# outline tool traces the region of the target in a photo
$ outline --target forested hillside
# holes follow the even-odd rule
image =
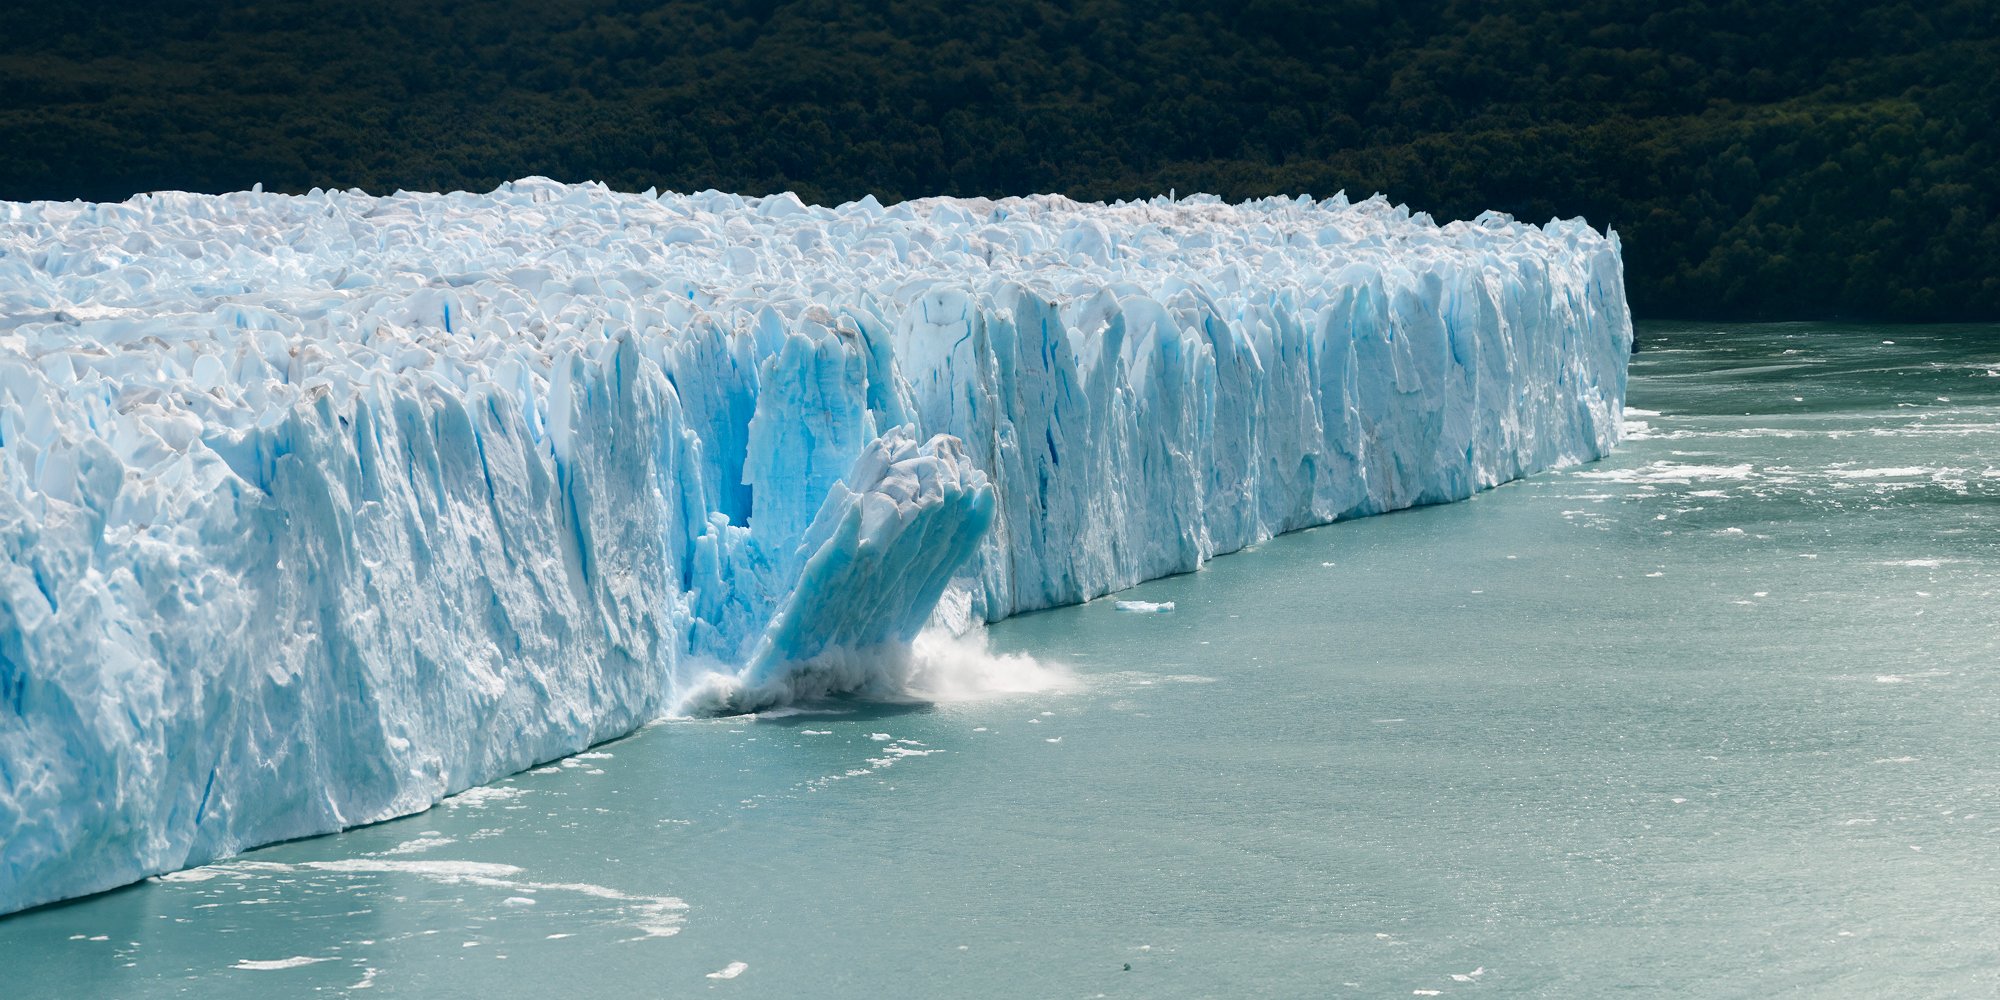
[[[1581,215],[1624,236],[1633,306],[1653,317],[2000,319],[2000,5],[1987,0],[1881,3],[1634,0],[1179,0],[1175,2],[864,0],[637,2],[630,0],[253,0],[110,0],[72,5],[7,1],[0,9],[0,199],[118,199],[150,189],[482,189],[528,173],[635,188],[795,190],[811,201],[1058,191],[1087,200],[1209,190],[1233,199],[1273,193],[1382,193],[1444,219],[1496,208],[1528,219]]]

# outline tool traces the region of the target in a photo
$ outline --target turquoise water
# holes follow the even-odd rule
[[[2000,584],[2000,339],[1991,328],[1782,327],[1642,327],[1629,440],[1611,460],[1516,483],[1466,502],[1315,529],[1118,596],[1177,605],[1166,615],[1119,612],[1111,600],[1019,618],[991,629],[995,652],[1030,655],[1071,675],[1058,689],[926,706],[837,705],[790,717],[672,722],[394,823],[268,848],[228,863],[0,921],[0,997],[540,996],[1325,996],[1945,997],[2000,994],[2000,780],[1994,591]]]

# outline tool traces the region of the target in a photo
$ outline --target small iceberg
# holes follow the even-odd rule
[[[1116,602],[1117,610],[1128,612],[1149,614],[1158,613],[1170,613],[1176,610],[1175,602],[1153,602],[1130,600],[1121,600]]]

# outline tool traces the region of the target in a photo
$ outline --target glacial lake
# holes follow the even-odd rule
[[[1611,459],[1514,483],[1468,501],[1313,529],[1089,605],[1024,616],[990,629],[994,657],[1026,655],[1070,674],[1058,689],[929,705],[840,704],[776,718],[673,721],[395,822],[282,845],[108,894],[0,919],[0,997],[1195,997],[1314,996],[1940,997],[2000,995],[2000,335],[1991,327],[1641,326],[1625,442]],[[1120,612],[1115,599],[1174,603],[1172,613]]]

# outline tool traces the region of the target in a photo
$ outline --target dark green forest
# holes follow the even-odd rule
[[[1496,208],[1530,220],[1579,215],[1622,234],[1634,309],[1654,318],[2000,319],[2000,5],[1988,0],[1880,3],[1634,0],[1204,0],[954,3],[937,0],[673,0],[251,0],[109,0],[0,5],[0,198],[117,200],[152,189],[483,189],[529,173],[641,189],[794,190],[809,200],[1059,192],[1088,200],[1208,191],[1233,199],[1276,193],[1380,193],[1446,220]]]

